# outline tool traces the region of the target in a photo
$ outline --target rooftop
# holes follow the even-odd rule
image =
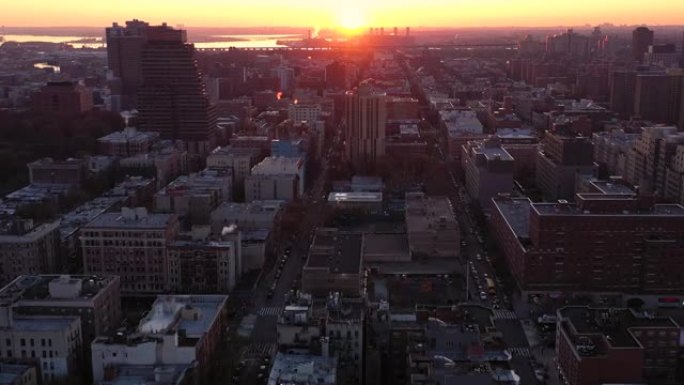
[[[11,327],[12,330],[24,332],[59,332],[71,328],[74,323],[80,324],[80,318],[76,316],[61,316],[40,316],[20,317],[14,316],[12,320]]]
[[[619,216],[623,217],[638,216],[656,216],[677,218],[678,217],[684,217],[684,206],[677,204],[659,204],[653,205],[651,209],[637,210],[612,211],[608,213],[602,212],[592,212],[589,210],[582,210],[574,203],[556,202],[558,203],[532,203],[530,207],[539,215],[566,216]],[[600,194],[596,195],[586,194],[577,194],[588,200],[608,200],[617,201],[621,200],[627,203],[636,198],[629,196],[621,195],[612,195]]]
[[[325,268],[330,270],[331,272],[344,274],[346,273],[355,274],[359,273],[361,264],[361,253],[363,238],[362,233],[342,232],[332,228],[317,228],[309,253],[308,259],[304,268]]]
[[[132,142],[139,143],[150,142],[155,140],[159,137],[159,133],[155,132],[139,131],[134,127],[127,127],[122,130],[111,133],[98,139],[98,141],[102,142],[119,143],[128,143]]]
[[[406,196],[406,223],[408,232],[433,230],[434,231],[442,230],[448,231],[458,230],[458,224],[455,218],[451,204],[447,197],[431,197],[421,193],[408,193]]]
[[[387,233],[383,234],[379,233],[369,233],[364,235],[363,250],[363,254],[390,253],[398,255],[405,255],[408,259],[409,251],[408,239],[406,234],[401,234]]]
[[[598,180],[590,182],[596,189],[602,193],[613,195],[611,194],[630,195],[636,195],[636,191],[632,188],[626,185],[625,184],[602,180]]]
[[[159,295],[148,314],[139,323],[137,331],[144,335],[164,334],[173,331],[184,330],[187,337],[201,338],[210,328],[225,305],[228,297],[221,295]]]
[[[668,317],[655,317],[648,314],[642,314],[626,308],[592,308],[584,306],[568,306],[558,310],[561,320],[566,320],[570,329],[576,332],[578,340],[581,335],[597,335],[604,338],[609,346],[621,348],[626,347],[636,348],[643,346],[633,333],[633,328],[674,328],[679,329],[679,325]]]
[[[0,364],[0,385],[13,385],[20,382],[17,381],[28,371],[33,369],[34,367],[29,365],[13,364]]]
[[[148,213],[145,209],[141,208],[131,209],[127,208],[123,208],[121,213],[106,213],[99,216],[83,227],[88,229],[99,228],[116,228],[139,229],[166,229],[176,218],[175,214],[155,213]]]
[[[63,240],[74,233],[82,226],[90,222],[102,214],[119,204],[123,204],[126,200],[126,196],[113,196],[111,197],[98,197],[78,207],[62,216],[60,224],[60,232]]]
[[[274,359],[273,364],[268,380],[268,385],[293,384],[307,384],[334,385],[336,383],[337,371],[337,357],[328,357],[308,355],[300,355],[284,354],[279,352]]]
[[[532,202],[527,198],[494,198],[494,206],[501,214],[506,221],[508,225],[519,239],[521,238],[525,239],[529,238],[530,206],[531,208]]]
[[[383,199],[383,194],[380,192],[331,192],[328,197],[328,203],[342,203],[346,202],[361,203],[382,203]]]
[[[252,168],[252,175],[296,175],[300,173],[304,164],[303,158],[279,157],[272,157],[267,157],[261,162],[256,165]]]
[[[143,365],[122,365],[116,367],[116,375],[112,380],[98,382],[98,385],[174,385],[182,383],[186,373],[190,368],[188,365],[165,365],[161,366]]]
[[[104,288],[111,284],[118,277],[105,277],[89,275],[24,275],[17,278],[0,290],[0,302],[12,302],[29,305],[38,301],[51,303],[55,306],[66,303],[86,300],[90,301]]]

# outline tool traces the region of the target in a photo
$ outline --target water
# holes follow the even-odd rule
[[[276,42],[279,40],[289,40],[301,38],[301,35],[293,34],[246,34],[242,35],[219,35],[206,37],[203,41],[198,42],[194,42],[196,48],[223,48],[236,47],[241,48],[264,47],[283,47]],[[4,41],[27,42],[67,43],[76,48],[103,48],[105,45],[101,37],[85,36],[64,36],[42,35],[29,35],[9,34],[4,36]],[[90,40],[84,43],[83,39]]]

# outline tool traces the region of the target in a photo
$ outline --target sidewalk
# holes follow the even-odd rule
[[[544,343],[532,321],[528,319],[520,321],[529,344],[531,353],[532,353],[535,362],[543,364],[547,371],[547,378],[545,384],[550,385],[559,385],[559,378],[555,361],[555,350],[552,348],[544,346]]]

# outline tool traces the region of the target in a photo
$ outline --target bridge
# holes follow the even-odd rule
[[[445,43],[443,44],[432,44],[392,45],[336,45],[312,47],[302,46],[282,46],[260,47],[236,47],[214,48],[196,48],[197,51],[210,53],[214,52],[218,53],[225,52],[245,51],[262,52],[293,52],[302,51],[315,52],[339,50],[384,49],[462,49],[489,48],[500,48],[517,49],[517,43],[484,43],[462,44],[453,44]]]

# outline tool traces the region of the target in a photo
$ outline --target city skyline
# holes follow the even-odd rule
[[[34,27],[38,26],[63,27],[85,27],[106,25],[116,20],[139,18],[155,23],[165,22],[195,27],[217,27],[230,25],[236,27],[297,27],[336,28],[354,32],[372,25],[400,25],[442,27],[545,27],[611,23],[619,25],[677,25],[684,19],[684,7],[676,10],[670,0],[655,0],[645,4],[627,3],[617,0],[608,0],[598,4],[585,0],[579,0],[571,3],[558,0],[518,0],[513,2],[501,0],[486,0],[476,3],[466,3],[443,0],[426,0],[421,2],[406,0],[400,2],[385,0],[370,2],[351,0],[341,4],[330,1],[321,1],[312,7],[310,1],[294,0],[285,5],[274,0],[265,0],[249,4],[218,0],[198,0],[190,5],[186,2],[151,0],[142,5],[137,1],[124,0],[114,4],[100,0],[95,0],[85,3],[74,0],[65,0],[57,4],[43,0],[30,0],[24,2],[5,5],[0,24],[9,27]],[[281,17],[274,19],[272,14],[276,10]]]

